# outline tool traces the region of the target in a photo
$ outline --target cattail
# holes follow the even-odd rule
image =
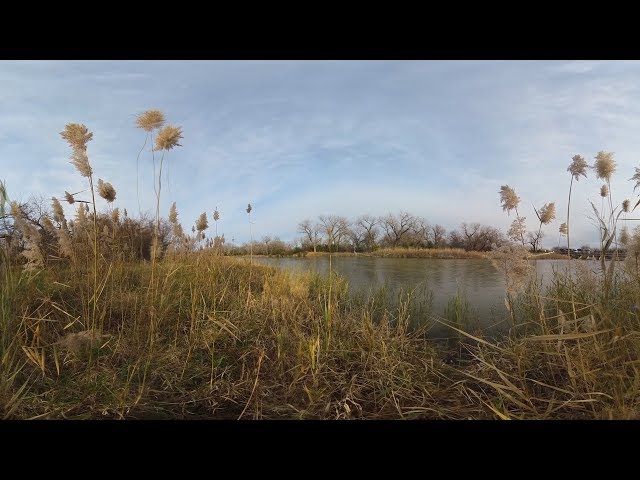
[[[173,202],[173,203],[170,209],[169,215],[169,219],[170,223],[175,224],[177,223],[177,219],[178,215],[176,206],[176,202]]]
[[[154,150],[158,151],[161,150],[169,150],[177,146],[182,146],[177,142],[182,138],[182,131],[181,127],[166,126],[159,131],[156,140],[156,144]]]
[[[214,210],[213,217],[214,221],[218,222],[217,221],[219,220],[220,216],[216,205],[216,209]]]
[[[249,202],[247,209],[246,207],[246,211],[249,215],[250,214],[252,210],[252,206]]]
[[[75,202],[75,198],[74,200],[73,194],[69,193],[70,192],[65,191],[65,200],[70,204],[76,203]]]
[[[625,246],[629,243],[630,239],[630,237],[627,226],[624,226],[621,230],[619,238],[620,245],[621,244]]]
[[[57,199],[58,198],[52,198],[53,217],[55,221],[61,224],[65,222],[65,218],[64,211],[60,203]]]
[[[136,121],[137,127],[149,132],[155,129],[159,129],[163,126],[165,121],[165,117],[164,113],[158,110],[148,110],[137,115]]]
[[[206,214],[206,212],[203,212],[200,216],[195,225],[197,230],[201,233],[206,229],[208,228],[208,220]]]
[[[74,149],[86,150],[86,145],[92,138],[93,134],[89,132],[86,126],[82,124],[70,123],[65,126],[65,130],[60,133],[63,139],[67,140],[71,147]]]
[[[539,215],[539,219],[541,223],[546,225],[555,219],[555,202],[553,202],[544,205],[540,210]]]
[[[600,192],[600,196],[603,197],[603,198],[608,196],[609,190],[607,185],[605,184],[604,183],[601,187]]]
[[[630,210],[630,201],[629,199],[625,199],[622,203],[622,208],[623,212],[628,213]]]
[[[580,155],[576,155],[572,158],[572,162],[567,169],[571,174],[576,181],[579,181],[579,177],[581,176],[587,177],[587,171],[588,165],[585,159]]]
[[[120,209],[116,208],[112,211],[111,215],[113,223],[117,225],[118,223],[119,225],[119,210]]]
[[[98,179],[98,191],[99,195],[110,203],[114,201],[116,197],[116,192],[113,186],[108,182],[103,182],[102,179]]]
[[[507,185],[502,185],[500,191],[500,197],[502,205],[503,210],[508,213],[512,210],[517,208],[520,201],[520,199],[512,188]]]
[[[567,234],[567,225],[566,223],[562,223],[559,228],[559,232],[561,236],[562,235],[566,236]]]
[[[610,152],[600,151],[596,156],[594,166],[598,178],[602,179],[608,182],[611,176],[615,171],[616,167],[616,163],[613,158],[614,153]]]
[[[85,150],[80,148],[74,148],[71,159],[70,163],[75,166],[78,171],[82,176],[86,177],[90,177],[92,174],[92,170]]]

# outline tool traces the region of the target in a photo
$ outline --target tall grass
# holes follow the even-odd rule
[[[418,291],[391,293],[385,288],[368,296],[357,296],[331,266],[328,278],[310,274],[293,274],[267,267],[248,263],[221,255],[213,248],[199,248],[200,237],[189,237],[182,231],[174,203],[164,224],[159,217],[161,181],[155,192],[156,216],[148,221],[147,234],[153,238],[150,263],[124,253],[134,240],[119,237],[134,223],[111,206],[116,190],[100,178],[95,186],[85,147],[92,134],[82,125],[71,123],[62,135],[73,145],[72,163],[87,180],[92,200],[85,203],[68,193],[65,199],[80,206],[75,224],[66,221],[59,200],[54,200],[52,220],[42,220],[43,227],[34,233],[17,205],[13,217],[17,238],[27,245],[25,259],[14,260],[6,240],[0,249],[0,417],[5,418],[205,418],[262,419],[445,418],[449,419],[640,418],[640,335],[640,232],[629,235],[627,260],[615,259],[593,272],[589,262],[572,262],[569,271],[556,271],[549,288],[532,279],[530,258],[516,235],[514,243],[486,254],[473,252],[473,257],[489,258],[505,277],[505,302],[512,325],[508,335],[492,336],[473,325],[473,307],[459,290],[439,318]],[[598,175],[608,184],[608,214],[595,208],[603,246],[612,246],[620,213],[629,211],[630,202],[616,207],[610,193],[611,154],[601,154]],[[159,164],[182,135],[179,128],[167,127],[155,136],[154,149],[164,150]],[[503,186],[501,200],[507,212],[516,208],[520,200],[509,186]],[[452,339],[444,343],[433,338],[429,329],[438,322],[448,326]],[[109,205],[109,215],[99,213],[93,188]],[[462,252],[421,249],[421,253],[442,258]],[[537,212],[541,227],[554,211],[549,205]],[[19,267],[41,254],[43,262],[28,270]],[[4,184],[0,184],[0,215],[8,201]],[[165,229],[168,248],[160,249],[160,228]],[[206,212],[197,232],[204,234]],[[93,214],[87,219],[87,203],[93,205]],[[247,208],[251,240],[251,204]],[[398,254],[379,249],[376,255]]]

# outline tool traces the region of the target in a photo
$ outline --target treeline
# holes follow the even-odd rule
[[[298,233],[303,235],[300,241],[302,249],[306,251],[359,252],[370,252],[379,248],[411,247],[416,248],[461,248],[467,251],[488,251],[507,242],[506,238],[502,232],[494,227],[475,222],[469,223],[463,222],[458,229],[448,231],[439,224],[431,224],[421,217],[403,211],[397,214],[390,213],[385,216],[377,217],[370,215],[363,215],[351,220],[344,216],[330,215],[320,215],[315,222],[307,219],[298,224]]]

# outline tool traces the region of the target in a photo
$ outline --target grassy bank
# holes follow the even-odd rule
[[[549,292],[538,292],[534,283],[511,302],[517,326],[510,337],[492,344],[473,334],[453,330],[449,343],[432,343],[416,325],[410,295],[391,305],[378,298],[358,302],[349,298],[347,284],[334,276],[331,287],[316,275],[293,276],[269,267],[250,265],[229,258],[201,253],[174,260],[167,259],[157,264],[151,290],[151,264],[112,263],[101,270],[97,329],[88,329],[87,299],[92,292],[91,269],[70,265],[30,272],[4,267],[2,289],[2,368],[0,375],[0,414],[6,418],[396,418],[634,418],[638,416],[640,320],[629,306],[640,301],[638,285],[622,278],[609,305],[603,305],[596,279],[583,276],[577,284],[559,276]]]

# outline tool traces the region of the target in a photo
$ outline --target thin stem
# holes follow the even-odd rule
[[[139,193],[139,160],[140,156],[144,149],[147,143],[149,137],[149,133],[148,131],[145,137],[145,141],[142,147],[137,156],[136,163],[136,190],[139,212],[140,217],[141,215],[141,207]]]
[[[574,178],[572,174],[571,179],[569,193],[567,211],[567,218],[566,222],[567,228],[567,251],[568,259],[571,260],[570,247],[570,237],[569,239],[570,231],[569,227],[570,211],[570,204],[571,200],[572,186]]]
[[[95,197],[92,176],[91,174],[89,177],[91,193],[92,197],[93,215],[93,222],[94,226],[93,231],[93,239],[94,267],[94,285],[93,300],[92,319],[91,323],[92,327],[92,331],[95,327],[96,318],[97,302],[97,292],[98,290],[97,281],[97,216],[95,202]]]
[[[525,243],[523,233],[521,229],[520,233],[521,237],[522,245],[525,246]],[[516,216],[519,221],[520,219],[520,217],[516,206],[515,208]]]

